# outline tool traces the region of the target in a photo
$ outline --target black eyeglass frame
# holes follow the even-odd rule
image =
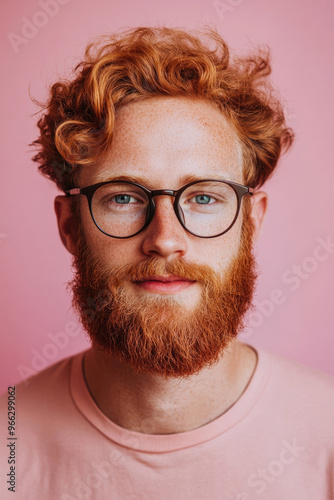
[[[66,196],[71,196],[79,194],[86,196],[88,203],[91,216],[93,221],[99,230],[107,236],[119,239],[126,239],[135,236],[144,230],[150,223],[154,216],[156,207],[153,197],[163,195],[173,196],[175,198],[173,206],[176,216],[181,225],[186,231],[194,236],[202,238],[215,238],[220,236],[229,231],[237,220],[240,210],[242,198],[245,194],[254,195],[253,189],[235,182],[218,179],[200,179],[187,184],[178,190],[171,190],[167,189],[159,190],[151,190],[135,182],[123,180],[106,181],[98,183],[82,188],[73,188],[65,191]],[[228,228],[219,234],[212,236],[200,236],[192,232],[185,226],[181,207],[179,205],[179,200],[183,192],[192,185],[204,182],[212,182],[212,181],[226,184],[232,187],[236,194],[237,198],[237,209],[235,217]],[[113,183],[124,184],[130,184],[140,188],[146,193],[149,201],[144,226],[137,232],[129,236],[114,236],[107,233],[100,227],[94,217],[92,206],[92,201],[95,191],[100,187],[107,184],[115,184]]]

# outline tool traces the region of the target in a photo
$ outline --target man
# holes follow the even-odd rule
[[[259,189],[275,168],[281,152],[292,144],[293,132],[286,127],[280,104],[271,97],[269,83],[265,83],[270,71],[267,55],[256,55],[230,62],[227,46],[217,33],[209,31],[217,50],[210,50],[199,39],[179,30],[138,28],[90,45],[73,81],[58,82],[51,88],[50,97],[40,121],[39,153],[34,157],[43,172],[65,192],[54,200],[61,241],[73,256],[74,276],[70,284],[73,294],[73,304],[93,344],[91,349],[52,365],[16,388],[16,406],[19,423],[17,497],[27,499],[205,499],[334,499],[333,464],[334,428],[333,378],[236,340],[251,303],[257,276],[252,247],[259,236],[267,205],[267,194]],[[8,494],[9,481],[0,494]]]

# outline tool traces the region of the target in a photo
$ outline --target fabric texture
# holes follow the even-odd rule
[[[334,500],[334,378],[293,361],[256,348],[258,360],[255,372],[245,391],[231,408],[212,422],[191,431],[167,435],[152,435],[129,431],[110,421],[100,410],[89,393],[82,371],[83,352],[54,364],[16,387],[17,442],[16,447],[16,484],[15,493],[8,491],[7,402],[7,394],[1,397],[1,429],[2,437],[0,498],[21,500],[74,500],[78,499],[119,500],[129,499],[162,500],[257,500]]]

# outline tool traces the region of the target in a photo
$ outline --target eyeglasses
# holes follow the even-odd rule
[[[173,206],[177,218],[183,228],[192,235],[203,238],[214,238],[222,235],[232,228],[239,214],[242,198],[246,194],[253,195],[252,189],[231,181],[212,179],[204,179],[199,181],[194,181],[177,190],[150,190],[143,186],[134,182],[117,180],[103,182],[82,188],[75,188],[65,191],[66,197],[81,194],[87,198],[92,219],[99,230],[108,236],[121,239],[133,237],[145,229],[153,219],[156,207],[154,197],[162,195],[167,195],[175,198]]]

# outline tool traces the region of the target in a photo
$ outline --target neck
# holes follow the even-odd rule
[[[111,421],[122,427],[132,431],[150,434],[170,434],[190,431],[202,426],[214,420],[227,411],[240,397],[248,385],[255,370],[257,359],[256,352],[249,346],[234,339],[230,344],[219,361],[213,366],[205,368],[195,375],[185,378],[172,378],[168,380],[156,375],[136,374],[130,371],[127,367],[103,352],[92,348],[86,353],[84,361],[84,374],[88,388],[93,398],[100,409]]]

